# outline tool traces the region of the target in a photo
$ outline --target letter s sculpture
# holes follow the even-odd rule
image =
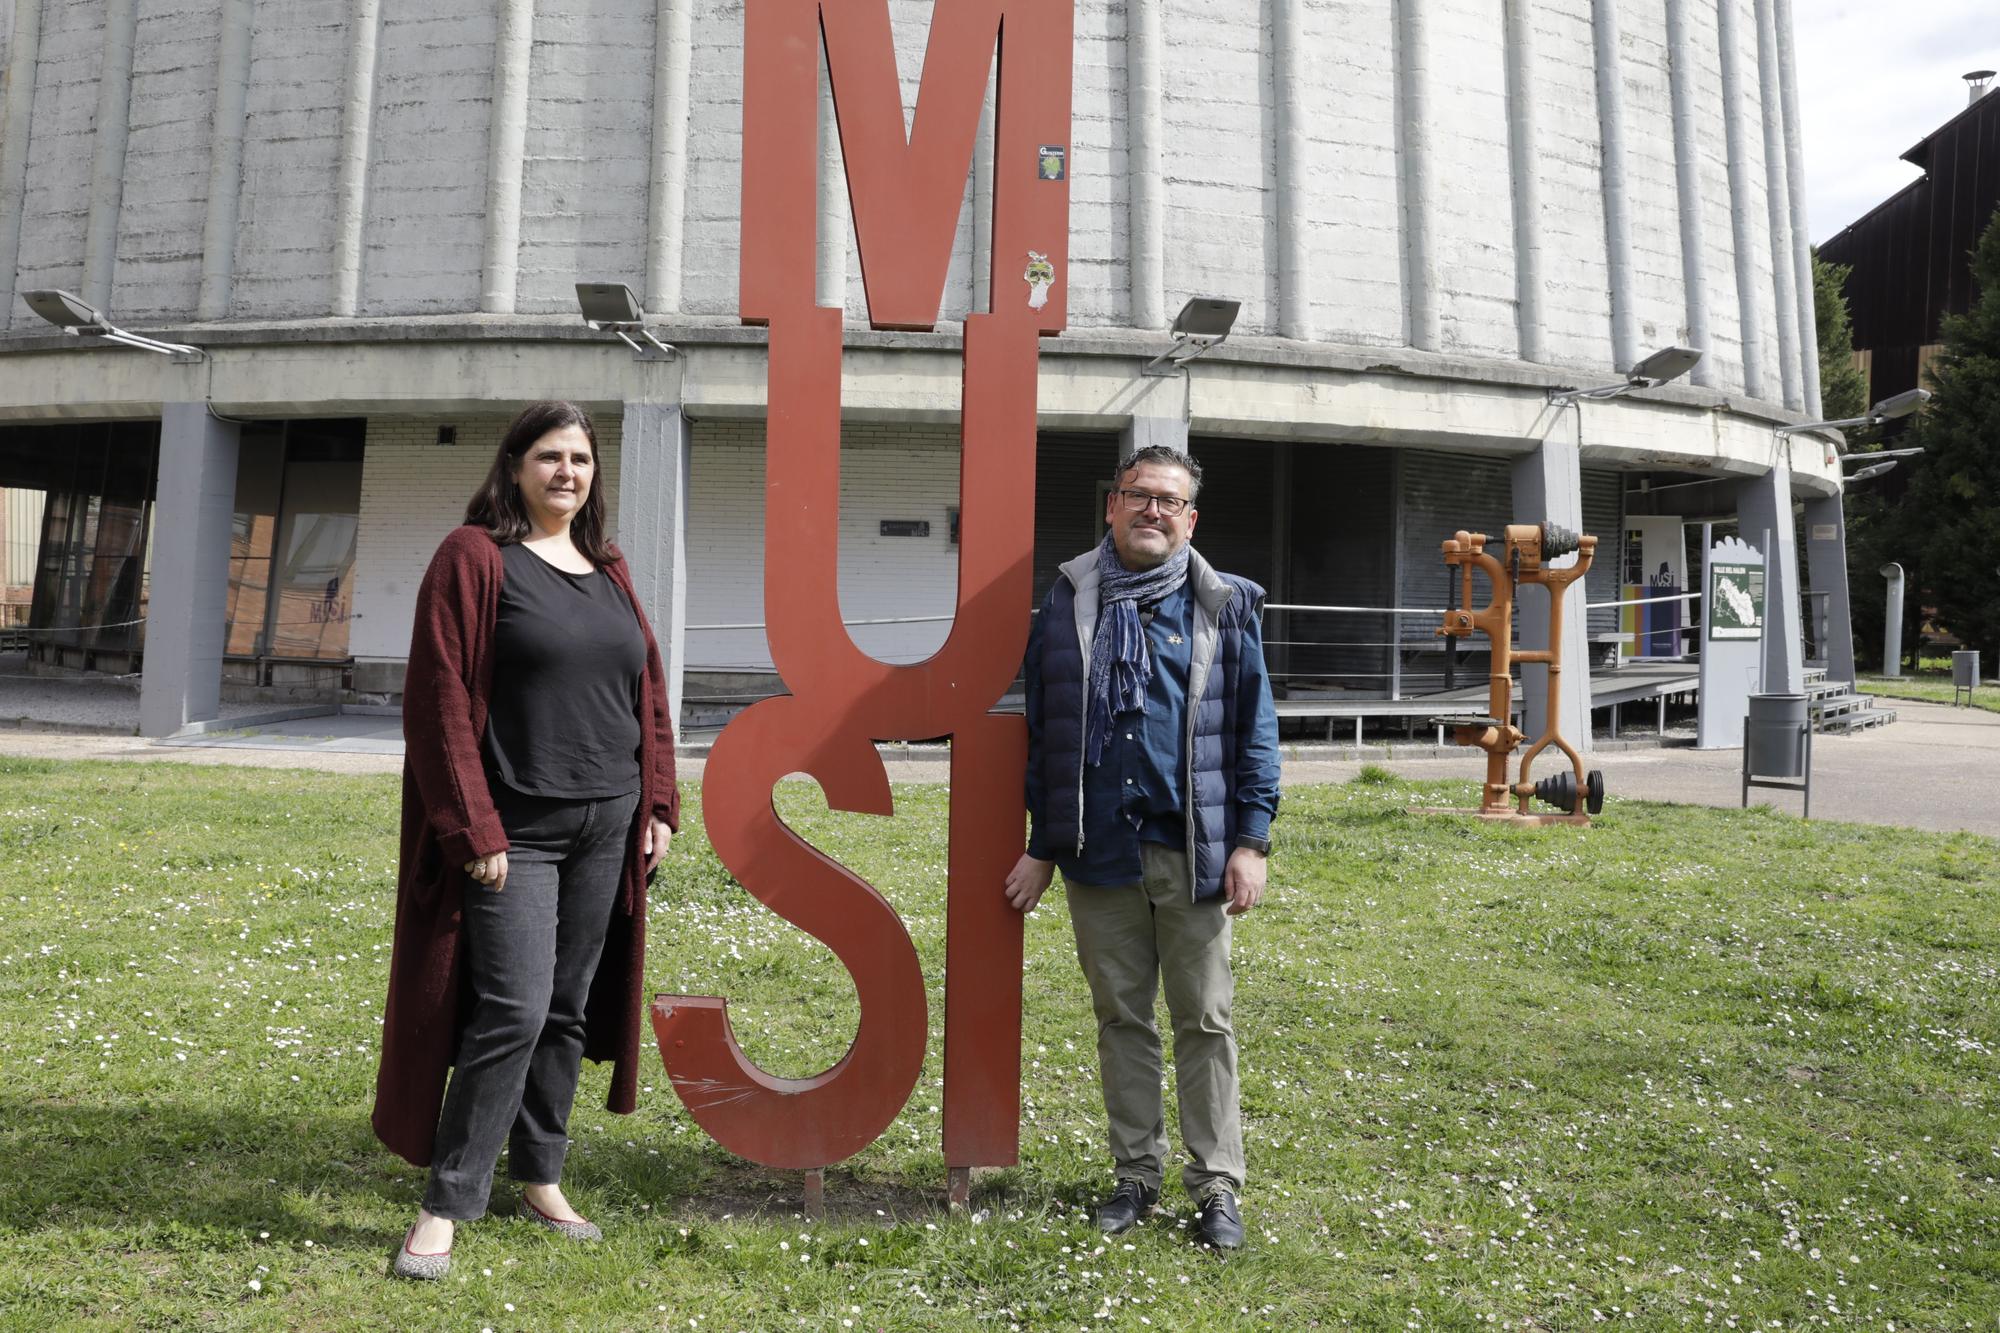
[[[833,808],[891,816],[891,792],[874,741],[951,736],[943,1151],[960,1196],[967,1167],[1015,1162],[1019,1126],[1022,924],[1000,889],[1022,843],[1026,731],[1022,718],[991,713],[1023,659],[1032,591],[1038,339],[1066,325],[1068,183],[1040,169],[1048,147],[1068,145],[1073,0],[959,0],[936,6],[912,134],[906,139],[886,0],[746,0],[740,314],[769,328],[765,607],[772,658],[790,691],[740,713],[718,738],[705,773],[705,824],[722,862],[769,909],[825,943],[854,978],[861,1011],[856,1039],[837,1065],[809,1079],[774,1078],[748,1061],[734,1039],[723,998],[658,996],[652,1019],[671,1081],[697,1123],[730,1152],[773,1167],[815,1169],[846,1159],[874,1140],[902,1109],[921,1069],[929,1026],[923,974],[903,921],[874,888],[793,834],[773,809],[773,784],[794,771],[815,777]],[[932,329],[936,324],[988,76],[999,46],[990,286],[994,310],[967,316],[964,333],[960,560],[955,622],[943,649],[924,663],[894,667],[862,654],[840,618],[838,584],[841,311],[814,305],[819,49],[824,36],[871,321],[877,329]]]

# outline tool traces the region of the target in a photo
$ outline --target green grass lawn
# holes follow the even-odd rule
[[[631,1118],[603,1113],[604,1070],[587,1066],[568,1181],[576,1202],[608,1230],[602,1247],[570,1248],[510,1217],[463,1227],[452,1277],[438,1287],[388,1283],[383,1265],[416,1206],[423,1178],[376,1146],[367,1127],[392,910],[396,781],[258,770],[0,760],[0,1326],[11,1328],[893,1329],[1300,1328],[1992,1328],[2000,1303],[2000,845],[1990,840],[1614,801],[1596,829],[1520,831],[1405,811],[1474,799],[1472,784],[1370,781],[1287,793],[1268,904],[1237,927],[1237,1004],[1251,1173],[1247,1250],[1225,1261],[1188,1243],[1189,1203],[1170,1186],[1170,1215],[1116,1242],[1095,1235],[1085,1207],[1108,1184],[1088,1009],[1058,894],[1029,924],[1022,1164],[980,1177],[970,1217],[942,1211],[936,1040],[913,1102],[879,1142],[829,1176],[826,1221],[797,1216],[798,1178],[745,1165],[703,1138],[655,1069]],[[650,980],[659,991],[729,994],[745,1047],[775,1073],[805,1074],[836,1060],[851,1034],[852,990],[835,961],[736,889],[699,834],[699,791],[690,789],[690,819],[654,908]],[[897,820],[827,814],[815,788],[798,783],[779,802],[805,835],[880,885],[907,917],[931,979],[934,1030],[941,1011],[943,792],[899,787]]]
[[[1892,678],[1877,676],[1862,677],[1857,684],[1858,691],[1865,694],[1947,704],[1955,702],[1951,676],[1948,669],[1940,674],[1926,672],[1917,675]],[[2000,682],[1986,681],[1971,696],[1972,705],[1985,710],[2000,712]]]

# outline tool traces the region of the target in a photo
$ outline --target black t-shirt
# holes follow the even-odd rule
[[[504,574],[495,633],[493,682],[484,747],[490,777],[521,793],[566,799],[600,799],[635,792],[640,786],[638,707],[645,664],[644,639],[631,602],[605,573],[573,574],[560,570],[519,543],[502,546]]]

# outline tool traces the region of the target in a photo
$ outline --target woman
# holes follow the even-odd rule
[[[566,402],[529,405],[511,425],[462,525],[443,541],[419,589],[403,709],[406,745],[397,918],[373,1127],[386,1146],[431,1173],[422,1208],[391,1263],[393,1274],[427,1280],[446,1275],[455,1225],[484,1215],[502,1143],[527,1217],[569,1239],[594,1241],[600,1232],[569,1205],[559,1183],[581,1057],[614,1061],[608,1109],[625,1114],[635,1108],[647,881],[679,823],[673,742],[662,663],[621,556],[606,540],[594,433],[588,413]]]

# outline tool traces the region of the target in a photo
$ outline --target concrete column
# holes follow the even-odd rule
[[[1825,648],[1829,680],[1853,684],[1856,680],[1845,538],[1843,497],[1839,494],[1806,500],[1803,515],[1807,536],[1807,565],[1814,594],[1827,594],[1828,633]]]
[[[152,568],[140,704],[140,731],[147,737],[169,736],[190,722],[218,717],[239,435],[238,427],[213,417],[203,402],[170,402],[163,405],[158,490],[153,519]]]
[[[619,545],[625,556],[640,602],[653,626],[665,664],[671,716],[678,732],[682,707],[685,653],[687,492],[691,450],[691,425],[678,402],[629,401],[624,402],[617,497]]]
[[[1576,532],[1583,532],[1580,448],[1574,441],[1552,439],[1514,461],[1512,469],[1513,523],[1553,522]],[[1590,681],[1584,584],[1579,580],[1565,593],[1559,731],[1581,753],[1592,749],[1589,721]],[[1516,608],[1519,643],[1526,649],[1541,649],[1548,641],[1550,599],[1545,590],[1531,587],[1523,591]],[[1547,726],[1547,666],[1523,665],[1521,670],[1524,729],[1532,740]],[[1616,560],[1617,542],[1606,540],[1599,545],[1597,559]],[[1557,564],[1574,564],[1573,555]]]
[[[1640,349],[1639,322],[1635,308],[1636,286],[1627,180],[1624,101],[1617,0],[1593,0],[1593,30],[1601,146],[1601,177],[1609,275],[1612,338],[1615,365],[1621,372],[1632,367],[1645,353]]]
[[[1139,329],[1162,329],[1168,324],[1165,293],[1163,144],[1165,137],[1163,102],[1164,43],[1161,0],[1132,0],[1125,6],[1126,124],[1128,169],[1130,326]]]
[[[1517,327],[1521,360],[1540,363],[1548,360],[1542,301],[1543,228],[1539,176],[1538,100],[1533,22],[1528,0],[1508,0],[1505,7],[1507,92],[1516,266]]]
[[[689,97],[693,0],[663,0],[656,19],[653,86],[652,169],[649,198],[647,310],[658,315],[679,312],[682,289],[690,112]]]
[[[371,154],[372,112],[381,0],[350,0],[341,143],[336,191],[336,217],[333,290],[329,306],[333,315],[351,318],[358,313],[362,275],[367,179]]]
[[[840,143],[827,55],[822,47],[819,86],[817,206],[816,304],[822,308],[845,309],[847,302],[847,260],[853,235],[842,147]]]
[[[1800,336],[1804,399],[1803,410],[1815,419],[1823,416],[1817,350],[1817,332],[1808,227],[1803,155],[1798,104],[1792,0],[1778,0],[1775,17],[1785,148],[1786,173]]]
[[[989,74],[974,146],[972,201],[973,248],[971,259],[971,293],[969,313],[990,313],[993,264],[993,208],[994,192],[996,88],[993,72]]]
[[[137,19],[136,0],[106,0],[89,202],[84,253],[83,298],[98,309],[109,308],[113,291],[125,160],[129,137],[130,101]]]
[[[1281,337],[1310,341],[1314,336],[1310,304],[1311,291],[1308,184],[1310,178],[1309,109],[1310,54],[1305,0],[1272,0],[1273,76],[1277,126],[1278,333]]]
[[[1781,465],[1758,478],[1741,483],[1737,497],[1738,530],[1742,540],[1762,551],[1765,557],[1765,594],[1763,660],[1759,693],[1795,693],[1803,690],[1803,661],[1798,566],[1789,467]]]
[[[1764,149],[1765,181],[1772,269],[1776,299],[1775,320],[1781,365],[1778,379],[1785,407],[1803,411],[1805,404],[1802,358],[1807,355],[1816,356],[1816,338],[1812,329],[1799,329],[1801,310],[1796,282],[1797,264],[1792,233],[1791,194],[1783,121],[1781,81],[1777,72],[1781,61],[1776,33],[1776,16],[1770,0],[1759,0],[1757,7],[1758,33],[1757,62]]]
[[[1745,112],[1750,76],[1744,69],[1745,49],[1741,29],[1740,0],[1719,0],[1717,8],[1724,119],[1733,230],[1733,260],[1738,309],[1744,390],[1751,398],[1769,399],[1765,361],[1765,343],[1770,333],[1757,294],[1758,282],[1750,154],[1751,145]]]
[[[22,215],[24,207],[29,138],[39,57],[41,0],[16,0],[4,79],[5,101],[0,103],[0,330],[10,326],[14,311]]]
[[[1689,339],[1694,347],[1708,354],[1714,347],[1702,227],[1704,205],[1701,184],[1701,145],[1697,129],[1698,94],[1691,60],[1674,59],[1669,72],[1675,147],[1677,195]],[[1678,53],[1695,50],[1690,8],[1697,0],[1668,0],[1667,21],[1669,49]],[[1717,388],[1716,357],[1705,355],[1692,372],[1693,383],[1704,387]]]
[[[1135,415],[1121,428],[1119,452],[1121,459],[1129,458],[1141,448],[1151,446],[1166,446],[1184,452],[1188,451],[1189,427],[1187,420],[1177,417]]]
[[[500,11],[491,108],[481,311],[511,315],[516,311],[520,233],[523,205],[523,176],[532,57],[534,0],[503,0]]]
[[[1429,25],[1429,0],[1394,0],[1394,15],[1397,112],[1401,129],[1399,161],[1406,338],[1411,347],[1436,352],[1442,345],[1438,282],[1433,252],[1434,216],[1437,202],[1434,184],[1434,127],[1431,122]]]
[[[204,227],[201,282],[198,311],[201,320],[225,319],[229,310],[240,205],[244,139],[254,14],[251,0],[226,0],[221,16],[218,83],[213,119],[209,188]]]

